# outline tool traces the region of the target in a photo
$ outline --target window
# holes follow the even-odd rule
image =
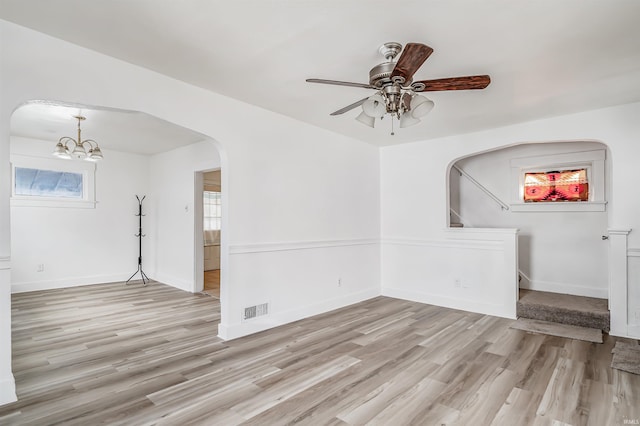
[[[525,173],[524,179],[524,202],[553,202],[576,201],[588,201],[589,197],[589,185],[587,179],[587,169],[580,169],[576,170],[571,170]]]
[[[221,224],[221,192],[204,191],[203,196],[204,230],[220,230]]]
[[[59,171],[35,169],[31,168],[15,167],[15,181],[14,195],[27,196],[53,197],[82,199],[83,193],[83,177],[81,173],[76,173]]]
[[[564,152],[548,155],[515,158],[510,160],[511,172],[510,176],[511,196],[510,210],[515,212],[590,211],[605,211],[606,207],[605,190],[605,164],[606,152],[603,148],[598,150]]]
[[[17,206],[91,208],[95,208],[95,164],[46,158],[17,155],[11,155],[12,169],[12,191],[11,206]]]

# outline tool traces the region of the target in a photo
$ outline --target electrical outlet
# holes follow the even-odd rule
[[[461,288],[461,280],[458,278],[457,277],[454,281],[454,287],[457,288]]]
[[[37,267],[37,272],[44,272],[45,266],[44,264],[38,264]]]
[[[337,283],[338,287],[341,287],[342,285],[342,283],[341,278],[338,278],[338,282]]]

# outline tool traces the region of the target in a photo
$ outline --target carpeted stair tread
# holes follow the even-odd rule
[[[517,304],[517,318],[526,318],[591,328],[596,328],[608,332],[610,323],[608,307],[608,301],[604,299],[529,290],[520,290],[520,298]]]
[[[579,340],[597,343],[603,343],[602,329],[598,329],[582,327],[539,320],[521,318],[511,324],[510,328],[531,332]]]

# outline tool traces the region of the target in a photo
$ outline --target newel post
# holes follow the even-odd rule
[[[628,241],[627,243],[628,235],[631,231],[630,229],[608,229],[609,241],[609,298],[610,320],[610,335],[627,337],[628,333],[628,270],[627,266],[628,260],[627,255]]]

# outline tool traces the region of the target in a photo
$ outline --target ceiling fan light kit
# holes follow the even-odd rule
[[[399,119],[401,128],[409,127],[416,124],[433,109],[434,105],[433,101],[416,93],[430,91],[469,90],[486,88],[490,82],[490,77],[486,75],[447,78],[434,80],[412,81],[413,75],[432,53],[433,49],[426,45],[419,43],[408,43],[403,49],[401,44],[394,42],[388,42],[380,47],[379,52],[386,58],[384,62],[373,67],[369,73],[369,84],[319,79],[306,79],[307,82],[355,87],[377,90],[377,93],[334,112],[330,115],[339,115],[361,105],[363,111],[357,116],[356,120],[370,127],[374,127],[376,118],[382,119],[388,113],[391,117],[392,129],[391,134],[393,135],[393,118]],[[395,57],[402,52],[398,61],[394,62]]]
[[[356,120],[368,126],[373,128],[375,124],[375,116],[368,115],[365,111],[362,111],[356,118]]]

